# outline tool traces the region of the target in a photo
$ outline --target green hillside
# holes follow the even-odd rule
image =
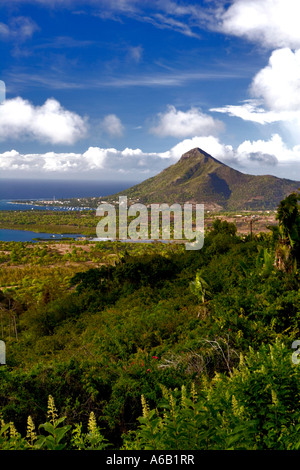
[[[0,356],[0,450],[103,450],[131,456],[136,451],[147,450],[162,456],[165,451],[176,456],[181,452],[229,450],[299,450],[300,397],[299,336],[300,312],[300,194],[293,194],[280,203],[276,213],[278,224],[271,232],[238,236],[235,224],[217,218],[206,233],[203,249],[193,251],[185,250],[184,244],[101,242],[90,241],[0,242],[0,340],[5,343],[6,361]]]
[[[207,209],[225,209],[230,210],[251,209],[255,210],[266,209],[274,209],[283,198],[300,187],[300,182],[290,180],[268,175],[259,176],[244,174],[220,162],[199,148],[195,148],[184,154],[177,163],[165,169],[159,174],[120,193],[113,195],[110,199],[115,198],[122,194],[127,196],[132,200],[144,203],[183,203],[187,202],[204,203]]]

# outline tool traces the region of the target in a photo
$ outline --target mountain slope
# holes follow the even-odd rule
[[[184,154],[177,163],[165,169],[161,173],[113,196],[125,195],[133,201],[138,201],[146,204],[151,203],[183,203],[187,202],[204,203],[207,209],[227,209],[231,210],[248,209],[269,209],[276,208],[279,202],[287,195],[300,188],[300,182],[290,180],[268,175],[259,176],[244,174],[222,163],[199,148],[195,148]]]

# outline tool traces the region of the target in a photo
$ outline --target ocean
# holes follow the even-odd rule
[[[11,204],[12,200],[41,200],[66,199],[75,197],[79,198],[88,197],[98,197],[113,194],[128,188],[137,183],[135,182],[80,180],[48,180],[28,179],[24,180],[14,179],[0,179],[0,210],[31,210],[32,206]],[[33,208],[38,209],[38,207]]]

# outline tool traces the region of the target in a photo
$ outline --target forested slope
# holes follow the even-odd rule
[[[300,229],[298,201],[296,194],[282,202],[278,210],[278,226],[270,232],[252,236],[237,236],[235,225],[217,220],[206,235],[203,250],[187,252],[183,245],[98,243],[91,252],[92,265],[88,264],[78,248],[66,258],[53,255],[55,244],[43,245],[44,256],[30,256],[31,245],[6,244],[2,254],[2,291],[0,295],[1,317],[1,333],[7,347],[7,365],[0,368],[0,391],[1,419],[0,448],[62,449],[94,448],[103,449],[107,444],[116,449],[296,449],[300,444],[298,433],[300,422],[300,370],[292,343],[299,339],[300,301],[299,251]],[[28,276],[15,280],[15,286],[10,286],[10,270],[20,270],[21,259]]]

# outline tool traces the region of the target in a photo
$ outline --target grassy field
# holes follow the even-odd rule
[[[0,211],[0,229],[7,229],[26,230],[38,232],[65,234],[67,233],[80,234],[92,237],[96,237],[96,231],[97,219],[95,215],[95,211],[63,211],[38,210],[34,211]]]

